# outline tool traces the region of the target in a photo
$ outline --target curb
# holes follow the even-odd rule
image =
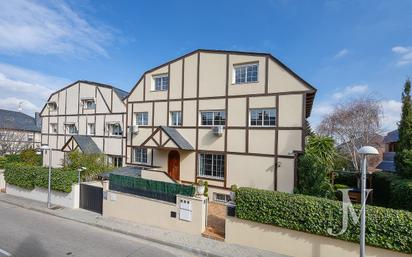
[[[200,254],[209,257],[225,257],[225,256],[212,253],[201,249],[189,247],[166,241],[162,240],[152,237],[145,236],[138,234],[130,232],[125,231],[100,224],[87,222],[67,217],[59,215],[46,211],[29,207],[10,201],[4,199],[0,199],[0,202],[8,203],[9,204],[40,213],[46,214],[57,217],[76,222],[83,224],[88,225],[107,230],[126,235],[152,242],[172,247],[178,249],[191,252],[196,254]]]

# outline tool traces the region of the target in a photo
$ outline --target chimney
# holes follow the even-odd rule
[[[42,124],[42,122],[39,112],[35,112],[35,123],[36,127],[41,128]]]

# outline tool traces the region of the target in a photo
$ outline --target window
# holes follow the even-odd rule
[[[27,138],[28,143],[29,142],[33,142],[33,139],[34,141],[33,135],[28,135]]]
[[[225,155],[213,154],[200,154],[199,157],[199,176],[216,178],[220,179],[224,179]]]
[[[231,200],[230,197],[230,195],[217,193],[214,193],[213,196],[213,200],[217,202],[224,202],[222,203],[229,202]]]
[[[50,133],[58,133],[58,130],[57,123],[50,123]]]
[[[114,123],[109,125],[110,127],[109,129],[110,135],[117,136],[121,136],[122,134],[122,129],[119,123]]]
[[[48,107],[50,111],[54,111],[57,110],[57,103],[55,102],[49,102],[47,103],[47,107]]]
[[[88,123],[87,126],[87,134],[90,135],[95,135],[95,123]]]
[[[138,112],[140,113],[136,113],[136,125],[148,125],[148,112]]]
[[[273,107],[272,109],[254,109],[250,110],[250,125],[253,126],[275,126],[276,120],[276,111]]]
[[[211,126],[220,125],[225,125],[226,118],[225,116],[225,112],[221,111],[209,111],[205,112],[201,112],[201,125]]]
[[[170,122],[171,126],[181,126],[182,124],[182,113],[179,111],[173,111],[169,114],[171,114],[170,119],[171,119]]]
[[[85,99],[87,100],[83,100],[83,105],[84,109],[95,109],[95,103],[93,99]]]
[[[66,129],[67,133],[72,134],[77,134],[77,129],[75,124],[66,124]]]
[[[109,156],[108,158],[109,164],[114,166],[115,167],[122,167],[123,165],[123,158],[120,156]]]
[[[234,72],[235,78],[234,83],[237,84],[246,83],[257,82],[258,80],[258,65],[259,64],[255,63],[254,64],[240,65],[234,66]]]
[[[143,148],[135,148],[134,151],[134,161],[137,163],[147,163],[147,149]]]
[[[169,82],[169,78],[167,74],[166,75],[162,75],[154,76],[153,79],[154,84],[153,86],[153,90],[158,91],[163,91],[168,90]]]

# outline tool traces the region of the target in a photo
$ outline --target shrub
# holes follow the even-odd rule
[[[64,166],[66,169],[77,170],[80,168],[85,167],[86,169],[81,174],[82,180],[93,180],[99,175],[105,172],[110,168],[104,154],[85,154],[77,150],[69,153],[65,161]]]
[[[304,232],[325,236],[330,236],[327,231],[331,227],[335,233],[340,231],[342,223],[342,202],[317,197],[284,193],[248,188],[241,188],[237,191],[236,204],[236,215],[238,218]],[[389,209],[373,206],[367,206],[366,225],[366,243],[372,246],[390,249],[407,253],[412,253],[412,213],[406,211]],[[352,219],[349,219],[348,230],[335,238],[349,241],[358,242],[360,233],[359,225],[353,224]],[[358,214],[361,206],[354,204],[355,209]]]
[[[5,181],[9,184],[24,188],[30,190],[34,189],[35,186],[44,188],[48,188],[48,168],[44,168],[39,166],[30,166],[18,163],[19,164],[8,164],[4,173]],[[71,192],[71,186],[78,181],[77,172],[73,170],[53,169],[51,175],[51,186],[52,190],[59,191],[67,193]]]
[[[373,185],[374,204],[381,206],[398,209],[403,209],[407,210],[412,211],[412,179],[405,179],[395,174],[384,172],[376,172],[373,176],[373,180],[372,187]]]
[[[405,178],[412,178],[412,149],[405,149],[401,151],[396,153],[395,157],[396,169],[399,173],[399,174]]]
[[[21,162],[22,162],[28,165],[38,166],[42,166],[42,156],[37,154],[36,150],[31,148],[23,150],[20,154],[20,156]]]
[[[347,187],[356,188],[358,187],[358,178],[359,174],[358,172],[340,171],[336,171],[335,174],[334,183],[337,184],[343,184],[349,186]]]

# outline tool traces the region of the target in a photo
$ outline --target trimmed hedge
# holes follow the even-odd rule
[[[6,166],[4,175],[6,183],[30,190],[34,189],[37,185],[37,187],[48,188],[48,168],[37,166],[30,166],[22,164],[10,164]],[[77,172],[73,170],[57,169],[52,169],[51,184],[52,190],[70,193],[72,188],[72,184],[74,184],[78,182]]]
[[[395,174],[390,173],[386,172],[376,172],[373,176],[373,182],[374,204],[390,208],[401,209],[412,211],[412,179],[405,179]]]
[[[328,228],[332,228],[333,232],[337,233],[341,230],[342,224],[342,202],[309,196],[277,192],[248,188],[240,188],[236,193],[236,216],[241,219],[250,220],[255,222],[273,225],[289,229],[325,236],[332,237],[327,233]],[[388,209],[372,206],[367,206],[366,227],[366,243],[372,246],[390,249],[407,253],[412,253],[412,213],[407,211]],[[359,225],[354,225],[350,217],[348,224],[348,230],[344,233],[334,238],[350,241],[358,242],[360,231]],[[358,214],[360,210],[360,205],[355,204],[353,205]]]

